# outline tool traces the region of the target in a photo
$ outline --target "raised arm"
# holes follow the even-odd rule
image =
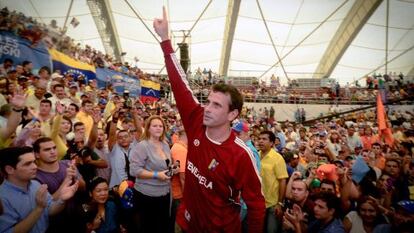
[[[109,123],[110,125],[110,127],[108,135],[108,147],[109,151],[112,151],[114,144],[115,146],[116,140],[116,129],[118,121],[119,114],[119,110],[117,107],[114,111],[111,122]]]
[[[21,112],[23,109],[25,105],[26,97],[23,93],[18,92],[11,98],[10,103],[11,107],[12,105],[12,111],[9,117],[8,118],[7,125],[5,128],[1,128],[0,131],[0,139],[6,140],[8,138],[14,133],[17,127],[21,120]]]
[[[87,143],[90,148],[94,149],[96,144],[97,138],[98,132],[97,134],[98,128],[98,124],[101,118],[101,114],[96,112],[95,111],[92,117],[93,117],[93,125],[89,136],[88,141]]]
[[[295,179],[299,179],[302,176],[300,172],[298,171],[297,171],[293,172],[293,173],[289,179],[289,180],[286,186],[285,198],[290,199],[292,199],[292,184]]]
[[[142,134],[142,126],[143,124],[142,119],[138,114],[136,107],[132,107],[131,111],[133,119],[134,124],[138,138],[140,138]]]
[[[169,29],[167,17],[167,13],[165,7],[163,9],[163,19],[155,19],[153,25],[156,32],[160,37],[162,41],[161,46],[164,54],[166,67],[174,96],[176,103],[184,124],[186,128],[190,127],[193,122],[191,120],[191,114],[194,114],[197,107],[201,108],[197,99],[193,95],[192,91],[189,87],[188,81],[185,73],[176,57],[169,38]]]

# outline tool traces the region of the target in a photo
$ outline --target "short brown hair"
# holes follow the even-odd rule
[[[161,121],[163,126],[163,133],[160,138],[159,140],[164,142],[166,130],[166,125],[164,121],[161,116],[157,115],[153,115],[149,117],[145,120],[144,128],[144,132],[142,136],[142,140],[149,140],[150,138],[149,128],[151,123],[154,119],[157,119]]]

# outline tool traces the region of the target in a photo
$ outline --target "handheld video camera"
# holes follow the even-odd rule
[[[174,174],[174,170],[180,167],[180,162],[181,161],[177,160],[172,164],[171,164],[165,174],[170,177],[172,177]]]

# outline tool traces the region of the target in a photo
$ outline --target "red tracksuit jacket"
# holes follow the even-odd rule
[[[265,203],[261,188],[261,182],[259,174],[255,167],[255,158],[241,139],[237,138],[233,132],[228,139],[220,144],[207,138],[206,133],[206,128],[203,124],[203,108],[194,96],[187,82],[185,73],[180,66],[169,40],[160,43],[164,54],[167,71],[179,112],[188,138],[188,149],[185,185],[182,202],[177,213],[177,221],[183,229],[190,233],[211,232],[241,232],[240,211],[239,201],[241,196],[248,206],[248,225],[250,233],[262,233],[265,213]]]

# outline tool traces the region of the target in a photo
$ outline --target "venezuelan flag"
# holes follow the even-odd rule
[[[141,101],[144,102],[144,103],[149,101],[150,102],[158,101],[158,100],[160,97],[160,84],[150,80],[141,80]]]
[[[96,79],[96,70],[94,66],[89,64],[78,61],[54,49],[49,49],[49,53],[52,59],[53,65],[53,70],[60,70],[62,74],[71,73],[76,77],[80,75],[84,75],[88,80],[95,79]]]

